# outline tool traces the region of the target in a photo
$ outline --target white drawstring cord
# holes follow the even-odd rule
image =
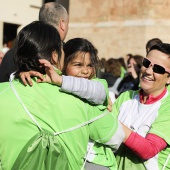
[[[170,154],[169,154],[163,167],[162,170],[164,170],[170,158]]]
[[[12,83],[12,81],[15,77],[14,73],[15,75],[15,72],[11,74],[10,77],[9,82],[10,80],[10,85],[15,95],[23,107],[26,112],[37,126],[38,127],[41,132],[42,130],[42,129],[38,123],[32,115],[25,106],[21,100],[19,96]]]
[[[54,133],[55,136],[59,134],[71,131],[79,128],[86,125],[91,123],[101,118],[109,113],[109,112],[107,109],[105,112],[98,116],[90,120],[78,125],[73,127],[66,130],[65,130],[58,132]]]
[[[10,85],[14,93],[21,104],[26,112],[37,126],[38,126],[38,127],[42,132],[42,129],[38,123],[32,115],[27,109],[21,100],[19,96],[12,83],[12,81],[15,77],[14,74],[16,73],[12,73],[10,76]],[[90,120],[78,125],[63,131],[54,133],[55,136],[59,134],[61,134],[67,132],[72,131],[86,125],[95,121],[101,118],[109,113],[109,112],[107,109],[104,113]],[[94,145],[94,142],[90,147],[90,148],[86,156],[85,160],[81,169],[82,170],[83,170],[88,157]]]
[[[94,145],[94,142],[90,147],[85,159],[85,160],[81,169],[82,170],[83,170],[88,157]]]

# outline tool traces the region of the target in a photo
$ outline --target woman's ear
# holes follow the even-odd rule
[[[54,51],[52,52],[51,63],[56,66],[57,66],[58,60],[58,53],[57,55],[56,51]]]
[[[166,85],[170,85],[170,75],[168,75],[168,79]]]

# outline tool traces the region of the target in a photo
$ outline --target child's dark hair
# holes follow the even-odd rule
[[[73,60],[76,56],[76,53],[79,52],[90,53],[90,57],[92,66],[96,69],[95,70],[97,69],[99,62],[98,53],[97,49],[93,46],[93,44],[86,39],[82,38],[73,38],[75,39],[71,39],[65,43],[64,48],[65,58],[64,63],[63,74],[66,74],[66,69],[69,62]]]

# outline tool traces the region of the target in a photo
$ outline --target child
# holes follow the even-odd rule
[[[96,104],[100,104],[106,106],[108,105],[108,87],[107,82],[103,79],[99,79],[95,77],[96,71],[98,64],[99,60],[97,54],[97,49],[88,40],[81,38],[76,38],[69,40],[64,46],[65,59],[64,60],[64,67],[62,71],[63,75],[61,77],[61,72],[56,68],[53,66],[55,69],[59,74],[55,79],[56,80],[50,80],[50,78],[47,72],[47,76],[45,77],[41,74],[35,71],[25,72],[20,73],[20,76],[22,80],[25,85],[29,84],[32,85],[31,81],[30,76],[35,76],[40,78],[36,81],[39,82],[47,82],[51,83],[56,84],[59,86],[61,86],[61,90],[64,91],[74,94],[80,97],[80,98],[84,98],[88,100],[90,102]],[[110,104],[109,106],[110,110],[111,108]]]
[[[108,104],[108,98],[105,96],[108,96],[108,89],[106,81],[102,79],[99,79],[95,77],[98,64],[97,50],[92,43],[85,39],[81,38],[75,38],[66,42],[64,46],[65,57],[64,62],[63,75],[56,74],[56,71],[52,65],[46,60],[40,60],[40,62],[46,69],[46,73],[48,74],[44,77],[38,73],[34,76],[38,76],[39,78],[36,82],[47,82],[55,84],[61,86],[61,90],[66,92],[71,93],[87,100],[95,104],[100,104],[98,107],[101,109],[105,108]],[[114,157],[113,153],[110,148],[104,148],[98,144],[94,144],[93,142],[89,142],[88,148],[90,149],[87,159],[90,162],[104,166],[110,167],[110,169],[115,169],[116,165],[114,163]],[[103,86],[105,87],[104,94],[103,93]],[[111,109],[111,103],[108,108]],[[23,78],[23,72],[22,74],[22,80]],[[90,166],[94,166],[91,163]],[[33,75],[33,71],[31,74]]]

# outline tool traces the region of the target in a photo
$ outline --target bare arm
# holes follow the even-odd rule
[[[58,85],[59,86],[61,86],[62,91],[65,91],[76,95],[82,98],[84,98],[91,102],[95,104],[103,104],[106,99],[106,92],[104,87],[102,83],[97,81],[90,80],[82,78],[79,78],[71,76],[64,76],[58,75],[51,64],[47,60],[41,59],[40,62],[46,69],[47,76],[46,74],[45,76],[38,72],[34,71],[24,72],[20,73],[20,76],[24,84],[27,85],[27,83],[32,86],[33,85],[32,83],[31,76],[35,76],[38,77],[37,83],[38,82],[46,82]],[[109,111],[111,108],[109,104],[109,106]]]

